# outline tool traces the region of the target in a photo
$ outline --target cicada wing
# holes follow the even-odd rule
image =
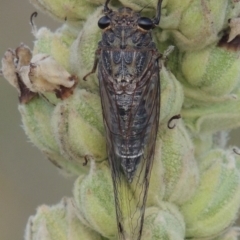
[[[103,118],[106,130],[106,136],[109,162],[113,183],[117,222],[119,234],[119,238],[123,240],[129,239],[134,240],[140,240],[142,233],[145,209],[152,165],[154,156],[156,138],[158,128],[160,105],[160,86],[158,62],[156,60],[149,70],[149,74],[146,74],[145,84],[143,85],[132,94],[132,106],[129,115],[129,126],[127,130],[130,137],[134,131],[134,138],[138,140],[133,143],[140,146],[138,153],[134,154],[140,159],[137,160],[138,164],[137,169],[131,181],[127,178],[122,166],[122,156],[118,153],[119,139],[121,139],[123,145],[130,145],[130,142],[122,136],[123,132],[121,121],[121,113],[117,103],[116,95],[113,91],[111,78],[99,64],[99,69],[98,73],[103,113]],[[138,101],[135,103],[136,97],[136,93],[138,96]],[[139,117],[142,113],[145,117],[141,118]]]
[[[147,117],[143,131],[139,133],[139,139],[142,139],[143,143],[143,154],[140,161],[139,166],[136,172],[131,185],[131,189],[136,200],[137,201],[136,206],[139,211],[140,215],[136,223],[137,225],[134,229],[134,225],[132,228],[133,232],[131,237],[138,240],[142,238],[141,237],[143,226],[145,207],[147,199],[147,195],[149,186],[154,156],[156,140],[159,123],[160,99],[160,89],[159,72],[158,65],[153,70],[153,74],[151,74],[144,87],[143,96],[141,96],[141,100],[139,106],[144,105],[145,107]],[[134,238],[135,234],[139,237]]]

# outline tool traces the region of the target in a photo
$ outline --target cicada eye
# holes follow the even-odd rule
[[[110,24],[110,18],[108,16],[104,16],[100,18],[98,22],[98,24],[99,28],[103,29],[107,28]]]
[[[138,20],[138,26],[145,30],[151,30],[149,29],[153,28],[154,25],[151,19],[146,17],[140,17]]]

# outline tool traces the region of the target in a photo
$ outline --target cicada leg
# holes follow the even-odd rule
[[[89,161],[92,157],[92,156],[87,154],[87,155],[84,156],[84,160],[85,162],[81,165],[86,166],[87,166],[87,165]]]
[[[177,120],[181,118],[181,116],[179,113],[178,115],[174,115],[173,118],[172,116],[168,122],[168,128],[171,129],[175,128],[176,124],[175,123],[172,125],[171,125],[173,120]]]
[[[86,81],[86,78],[90,75],[96,72],[97,66],[99,61],[99,57],[101,50],[99,47],[95,52],[95,57],[93,66],[92,70],[83,77],[83,80]]]
[[[159,61],[160,67],[161,70],[162,66],[163,64],[166,68],[167,66],[168,60],[169,60],[168,56],[173,52],[174,48],[174,46],[170,45],[164,52],[161,56],[161,61]]]

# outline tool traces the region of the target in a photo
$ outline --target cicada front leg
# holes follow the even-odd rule
[[[95,51],[95,55],[94,62],[92,70],[83,77],[84,82],[85,81],[87,80],[86,78],[90,75],[96,72],[97,66],[98,66],[99,58],[101,51],[101,49],[99,48]]]

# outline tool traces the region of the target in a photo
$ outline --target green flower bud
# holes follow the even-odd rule
[[[235,166],[235,160],[233,154],[229,154],[221,150],[212,150],[201,159],[199,159],[201,175],[199,186],[194,196],[187,202],[182,205],[180,210],[184,217],[186,225],[186,237],[190,237],[201,238],[205,237],[212,238],[219,235],[235,221],[239,209],[240,193],[240,175]]]
[[[54,206],[50,207],[44,205],[39,207],[36,215],[29,218],[25,234],[25,240],[56,240],[54,239],[63,240],[100,240],[102,239],[100,235],[90,229],[85,227],[80,221],[75,214],[76,210],[73,204],[73,200],[71,199],[64,198],[60,203]]]
[[[160,124],[162,125],[166,125],[166,121],[167,122],[175,115],[179,114],[181,110],[184,98],[183,91],[181,84],[180,84],[172,73],[163,65],[162,64],[162,68],[160,72],[161,95],[160,98],[161,98],[160,119]]]
[[[54,110],[53,115],[51,121],[53,127],[53,131],[56,139],[63,155],[77,162],[82,162],[85,157],[89,155],[94,157],[96,161],[101,161],[107,158],[106,147],[102,117],[100,99],[97,95],[90,93],[85,90],[77,90],[74,95],[70,98],[58,104]]]
[[[117,232],[116,217],[114,200],[112,180],[109,168],[106,163],[100,164],[97,169],[93,160],[91,163],[91,169],[89,173],[86,177],[79,177],[74,184],[74,188],[73,192],[75,201],[79,212],[79,218],[82,219],[85,224],[105,237],[112,238],[117,236]]]
[[[177,204],[181,204],[190,198],[194,193],[199,181],[198,172],[198,168],[194,156],[194,148],[190,138],[181,120],[173,129],[160,128],[161,150],[161,159],[164,171],[163,170],[163,175],[164,183],[165,187],[164,200],[169,202],[173,202]],[[153,173],[152,179],[156,177]],[[156,149],[160,148],[157,144]]]
[[[41,28],[36,32],[34,34],[37,40],[34,43],[34,55],[38,54],[39,53],[45,53],[52,56],[55,60],[65,68],[70,71],[71,67],[69,61],[70,51],[69,49],[71,45],[75,39],[74,33],[71,33],[71,29],[65,25],[59,29],[54,33],[52,32],[48,29],[44,27]]]
[[[84,76],[92,70],[94,63],[95,56],[95,52],[98,47],[98,43],[101,38],[101,32],[97,24],[98,20],[102,15],[102,7],[100,7],[91,15],[85,23],[82,30],[79,34],[77,38],[71,47],[70,54],[70,63],[72,67],[72,71],[78,76],[80,80],[82,80]],[[79,83],[80,87],[84,88],[89,89],[94,92],[98,92],[98,80],[95,72],[87,78],[87,81],[81,81]]]
[[[90,3],[85,0],[78,1],[74,0],[30,0],[30,4],[31,3],[38,9],[48,14],[52,17],[59,20],[66,21],[70,20],[71,21],[77,21],[84,20],[93,12],[96,7],[96,4]]]
[[[182,115],[186,125],[194,134],[211,134],[219,131],[236,128],[240,126],[240,115],[239,111],[240,103],[239,99],[240,93],[237,93],[235,99],[233,99],[220,103],[211,104],[210,106],[204,106],[192,108],[186,108],[181,111],[181,115]]]
[[[55,165],[64,172],[71,174],[77,175],[84,170],[82,163],[70,162],[62,156],[56,140],[54,136],[52,127],[51,122],[54,106],[50,103],[46,103],[46,100],[39,98],[35,98],[34,101],[31,101],[27,104],[23,104],[19,105],[19,110],[21,114],[22,118],[23,126],[26,133],[30,139],[48,158]]]
[[[151,240],[166,240],[164,239],[173,240],[182,240],[184,239],[185,231],[185,225],[184,220],[178,209],[173,205],[162,201],[159,208],[155,207],[146,208],[144,225],[142,239]]]
[[[201,49],[205,47],[210,44],[219,40],[219,33],[226,25],[226,15],[228,8],[228,2],[224,0],[200,1],[189,1],[189,0],[178,2],[180,1],[170,0],[166,4],[167,11],[166,16],[163,15],[160,25],[164,30],[162,34],[162,38],[167,38],[163,35],[166,35],[173,38],[175,43],[178,47],[180,49],[184,51],[187,50],[194,50]]]
[[[229,94],[221,96],[210,95],[209,93],[199,90],[197,87],[195,88],[191,86],[187,83],[183,79],[182,77],[178,76],[178,80],[182,82],[184,84],[182,85],[183,89],[185,98],[184,101],[184,107],[188,108],[194,106],[202,106],[210,105],[213,103],[217,103],[221,104],[225,102],[226,101],[230,100],[234,101],[236,99],[236,95],[234,94]]]
[[[93,94],[89,94],[85,91],[80,91],[67,101],[60,102],[50,95],[46,95],[44,91],[55,91],[59,97],[63,99],[69,97],[68,91],[73,92],[72,88],[76,86],[76,81],[51,57],[43,54],[38,54],[33,57],[30,65],[21,67],[19,71],[20,75],[26,84],[32,91],[44,93],[48,100],[40,99],[36,99],[27,106],[21,104],[19,110],[23,116],[23,121],[25,130],[32,140],[48,157],[56,165],[60,168],[64,169],[68,172],[78,173],[85,161],[87,155],[94,156],[98,162],[106,158],[105,138],[103,135],[104,131],[103,127],[100,100],[98,96]],[[51,104],[56,103],[56,108]],[[80,130],[75,131],[75,127]],[[63,156],[66,158],[65,162]],[[70,81],[72,79],[75,81]]]
[[[206,93],[212,96],[219,97],[229,94],[239,85],[240,81],[240,71],[239,67],[240,63],[239,52],[237,51],[231,51],[227,49],[213,45],[209,47],[202,50],[196,51],[186,52],[183,56],[181,64],[181,68],[183,76],[185,81],[194,88]],[[201,97],[204,98],[204,95]]]

